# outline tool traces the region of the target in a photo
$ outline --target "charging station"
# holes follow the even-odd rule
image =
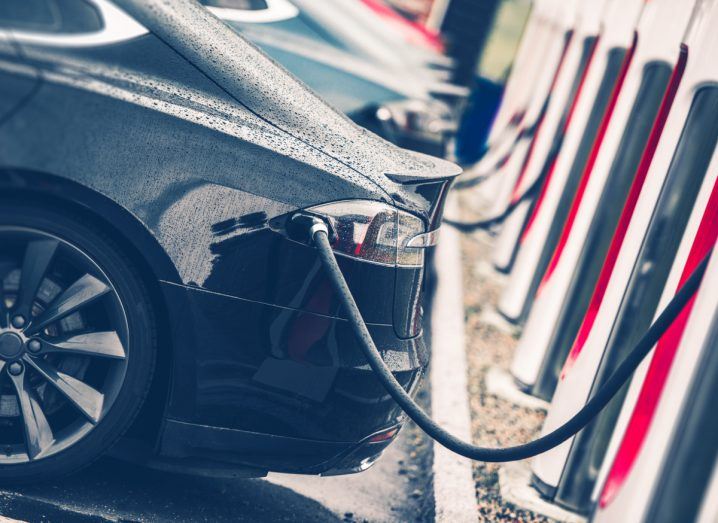
[[[546,28],[547,20],[551,15],[551,9],[554,5],[551,0],[538,0],[533,4],[506,84],[503,96],[490,130],[487,141],[489,152],[498,144],[501,137],[509,133],[509,129],[517,127],[520,123],[521,115],[525,110],[526,100],[526,82],[530,82],[537,69],[535,57],[543,48],[542,32]]]
[[[523,389],[543,399],[551,399],[563,363],[585,312],[623,206],[649,140],[657,142],[660,132],[652,133],[666,92],[676,87],[678,78],[672,72],[681,68],[681,42],[690,19],[692,3],[677,3],[670,0],[654,0],[644,6],[637,29],[637,45],[623,85],[604,135],[594,145],[595,161],[591,158],[580,181],[583,186],[577,193],[555,251],[539,286],[535,302],[526,324],[512,364],[512,373]]]
[[[663,289],[683,235],[691,236],[690,220],[693,210],[702,208],[698,195],[704,183],[711,188],[715,177],[708,169],[718,138],[718,123],[713,116],[718,108],[718,91],[699,87],[710,79],[698,61],[686,72],[649,171],[644,176],[638,172],[604,263],[586,315],[564,366],[553,400],[546,427],[559,423],[599,388],[643,331],[652,322]],[[621,400],[617,400],[590,425],[575,437],[567,454],[557,450],[550,457],[536,459],[535,471],[562,470],[556,490],[540,482],[562,504],[577,510],[585,510],[618,415]]]
[[[694,30],[688,40],[688,49],[708,49],[707,53],[698,53],[692,65],[692,90],[689,94],[693,103],[697,103],[698,97],[717,96],[716,80],[718,79],[718,70],[712,57],[718,48],[718,38],[710,25],[718,22],[718,4],[712,0],[702,2],[698,7],[696,16],[700,17],[694,25]],[[711,176],[705,180],[699,196],[696,213],[700,213],[703,208],[700,224],[697,217],[692,217],[691,225],[694,227],[696,238],[692,246],[682,245],[680,249],[692,251],[714,245],[718,233],[718,154],[714,150],[710,170]],[[639,414],[633,414],[640,406],[639,391],[649,386],[650,366],[654,368],[660,364],[646,361],[638,370],[633,380],[612,438],[602,472],[602,477],[607,475],[614,468],[619,445],[623,447],[629,439],[631,426],[628,421]],[[674,289],[679,285],[681,274],[688,270],[691,254],[683,256],[689,260],[683,268],[678,264],[674,266],[662,300],[663,304],[670,298],[669,289]],[[667,342],[657,350],[654,359],[658,357],[660,348],[663,355],[663,366],[670,365],[670,359],[674,351]],[[713,112],[704,115],[708,125],[713,124],[716,108],[712,107]],[[701,316],[704,320],[710,315],[706,313]]]
[[[482,181],[481,188],[475,191],[478,208],[484,207],[501,185],[501,175],[500,170],[510,157],[513,147],[526,132],[527,112],[535,91],[531,87],[537,84],[538,78],[542,73],[542,56],[549,52],[552,42],[557,36],[555,32],[559,15],[559,6],[556,0],[540,0],[534,5],[509,78],[504,95],[488,136],[486,152],[480,160],[467,171],[465,178],[482,177],[491,177]]]
[[[541,192],[536,196],[520,203],[504,223],[497,239],[492,260],[495,267],[506,272],[511,270],[519,237],[524,228],[530,211],[541,204],[543,189],[553,173],[554,161],[561,147],[566,130],[572,118],[576,101],[583,87],[585,78],[594,56],[600,32],[602,12],[606,4],[605,0],[597,0],[592,2],[583,2],[578,6],[572,38],[567,49],[566,54],[551,91],[548,95],[546,111],[541,125],[534,138],[530,154],[525,160],[525,165],[511,195],[511,204],[517,202],[521,195],[536,183],[540,184]]]
[[[651,359],[644,361],[638,371],[643,379],[634,378],[628,395],[636,398],[634,408],[625,403],[621,417],[629,418],[627,432],[616,431],[613,442],[620,442],[614,459],[606,460],[602,472],[606,479],[596,490],[597,505],[592,520],[599,523],[619,520],[632,521],[714,521],[717,507],[715,494],[716,482],[715,468],[718,437],[715,420],[715,398],[718,391],[718,354],[715,349],[718,338],[718,296],[715,291],[718,286],[718,258],[714,252],[701,286],[689,310],[685,310],[658,344]],[[712,169],[718,168],[718,156],[714,156]]]
[[[530,92],[530,98],[521,128],[513,145],[508,159],[501,167],[497,175],[477,188],[478,201],[491,203],[488,213],[494,215],[502,213],[509,202],[511,195],[524,168],[526,160],[531,151],[535,137],[540,131],[543,122],[549,95],[560,71],[573,35],[578,0],[570,0],[555,7],[556,16],[551,19],[548,25],[547,37],[548,43],[542,56],[536,58],[539,68],[533,84],[525,86]]]
[[[535,205],[519,240],[518,250],[509,281],[501,296],[498,309],[507,319],[522,324],[526,319],[541,278],[547,267],[569,213],[571,202],[575,196],[593,144],[602,125],[607,119],[622,85],[627,67],[632,57],[636,25],[645,0],[610,1],[599,23],[603,26],[596,50],[587,74],[563,142],[555,160],[552,173],[543,190],[543,197]]]

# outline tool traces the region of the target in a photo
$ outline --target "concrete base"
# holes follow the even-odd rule
[[[497,310],[492,307],[483,308],[479,318],[482,323],[493,327],[502,332],[511,336],[518,336],[521,330],[519,326],[513,324],[504,318]]]
[[[499,471],[500,493],[504,501],[514,504],[517,508],[522,508],[564,523],[586,523],[586,518],[580,515],[564,509],[541,498],[537,491],[530,484],[531,471],[528,461],[505,464]]]
[[[507,275],[497,271],[491,263],[487,260],[478,260],[474,265],[473,269],[476,276],[482,279],[488,280],[500,287],[503,287],[506,283],[508,279]]]
[[[492,367],[488,371],[485,377],[485,384],[488,393],[502,399],[510,402],[518,406],[530,409],[547,411],[549,406],[548,402],[525,393],[519,389],[510,373],[498,367]]]

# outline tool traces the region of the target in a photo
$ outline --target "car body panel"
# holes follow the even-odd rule
[[[458,168],[451,163],[400,149],[356,126],[198,4],[129,1],[116,2],[152,32],[104,45],[59,46],[18,40],[17,47],[0,47],[0,77],[19,77],[32,91],[10,118],[0,121],[0,186],[5,195],[22,191],[88,208],[144,257],[160,286],[171,329],[163,334],[172,348],[171,387],[157,450],[178,458],[179,431],[170,435],[168,427],[192,425],[191,434],[237,431],[262,439],[293,438],[314,449],[303,463],[286,464],[281,470],[324,472],[342,457],[342,470],[360,469],[369,452],[380,452],[383,446],[366,443],[366,437],[401,423],[400,410],[386,396],[364,361],[314,250],[285,236],[281,223],[296,211],[332,201],[359,199],[382,201],[420,216],[428,231],[439,226],[445,193]],[[406,388],[414,392],[428,360],[422,336],[411,334],[423,268],[396,268],[340,256],[340,263],[386,361]],[[276,470],[279,455],[254,454],[232,460],[254,468]]]

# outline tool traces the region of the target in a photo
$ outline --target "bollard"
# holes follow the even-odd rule
[[[561,234],[562,229],[568,218],[571,204],[579,188],[581,178],[594,142],[609,119],[634,51],[636,24],[645,0],[610,0],[600,22],[603,27],[593,59],[580,94],[577,98],[575,110],[555,162],[552,175],[546,182],[543,201],[534,207],[519,241],[518,250],[509,281],[501,296],[498,309],[508,320],[522,324],[527,317],[537,289]]]
[[[611,443],[616,453],[605,461],[601,471],[602,481],[595,493],[597,503],[592,520],[599,523],[621,520],[658,522],[671,521],[714,521],[717,508],[715,493],[716,442],[715,399],[718,389],[718,354],[715,350],[718,337],[718,259],[714,252],[700,289],[694,300],[663,337],[649,360],[644,361],[630,385],[628,396],[621,413],[621,422],[628,427],[626,431],[616,430]],[[718,170],[718,154],[713,154],[711,170]],[[683,268],[677,264],[674,276],[680,276]],[[714,238],[716,230],[714,222],[709,226]],[[713,517],[704,519],[700,517],[703,510],[705,516],[712,512]],[[666,290],[676,287],[673,280]]]
[[[530,101],[531,92],[526,86],[533,85],[540,70],[538,57],[545,53],[551,34],[553,24],[552,19],[557,13],[556,0],[537,0],[534,4],[528,21],[497,112],[488,135],[486,151],[480,160],[468,169],[464,178],[480,177],[494,174],[508,156],[520,133],[523,125],[527,107]],[[486,180],[488,184],[496,183],[496,180]]]
[[[511,271],[519,237],[527,224],[528,214],[542,202],[544,193],[543,189],[550,180],[553,174],[554,161],[561,147],[565,133],[574,113],[576,101],[584,85],[586,75],[594,57],[602,26],[601,21],[603,9],[606,3],[604,0],[596,0],[579,4],[577,11],[573,34],[564,59],[548,97],[546,109],[542,122],[531,144],[531,154],[527,156],[519,179],[513,188],[510,198],[513,204],[538,179],[542,179],[542,186],[535,198],[521,203],[504,223],[496,243],[492,260],[495,267],[506,272]]]
[[[559,2],[553,6],[553,15],[546,24],[545,35],[546,43],[542,53],[534,57],[537,70],[532,82],[523,86],[528,101],[521,125],[517,130],[515,139],[510,143],[509,153],[502,161],[498,174],[475,190],[477,201],[491,204],[488,210],[489,215],[499,214],[508,205],[511,193],[520,176],[527,157],[530,153],[533,140],[543,122],[548,96],[551,91],[566,55],[567,49],[572,37],[578,0],[570,0],[565,2]]]
[[[701,55],[716,51],[703,45],[689,45],[696,55],[685,74],[649,171],[643,184],[639,172],[605,260],[588,309],[564,366],[552,404],[547,426],[557,423],[596,391],[624,356],[628,347],[652,321],[673,265],[683,263],[684,255],[679,249],[682,236],[685,242],[701,242],[711,247],[715,240],[703,225],[696,234],[695,228],[705,207],[705,196],[712,189],[716,174],[708,168],[718,140],[718,90],[700,86],[718,79],[701,62]],[[555,497],[563,505],[585,511],[590,504],[590,496],[620,409],[622,398],[620,398],[574,439],[567,454],[560,450],[545,461],[558,460],[562,470]],[[690,31],[688,38],[695,42],[704,26],[699,23],[691,23],[698,31]],[[540,471],[543,460],[538,459],[536,468]],[[705,212],[714,212],[709,205]]]
[[[512,364],[512,373],[524,389],[541,398],[551,399],[559,373],[585,312],[618,220],[647,145],[657,143],[663,122],[653,129],[660,112],[666,113],[670,105],[662,104],[666,91],[672,93],[679,82],[682,69],[680,43],[690,18],[691,4],[677,3],[666,0],[655,0],[645,5],[637,29],[637,44],[615,107],[601,140],[595,144],[581,181],[582,187],[578,191],[555,251],[539,286],[535,300]],[[651,162],[647,154],[642,170]]]

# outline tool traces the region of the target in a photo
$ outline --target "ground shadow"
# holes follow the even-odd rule
[[[0,491],[0,515],[32,521],[100,521],[107,519],[117,521],[304,521],[335,522],[340,520],[320,504],[289,489],[260,479],[216,479],[190,476],[156,471],[108,459],[104,459],[79,473],[53,482]]]

